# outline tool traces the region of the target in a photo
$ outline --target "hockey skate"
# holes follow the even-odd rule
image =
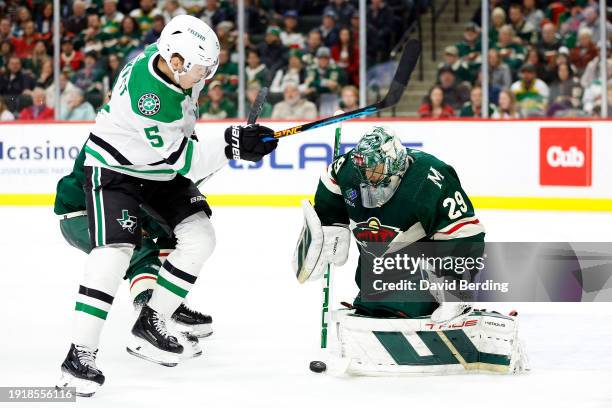
[[[132,338],[126,349],[131,354],[149,361],[165,366],[172,367],[177,365],[181,359],[184,348],[179,342],[177,338],[169,333],[166,326],[166,321],[164,317],[150,307],[145,305],[142,309],[132,329]]]
[[[202,355],[203,353],[201,346],[200,347],[198,338],[188,333],[178,332],[177,334],[177,338],[180,344],[183,346],[184,350],[180,356],[181,360],[186,360],[198,357]]]
[[[199,312],[190,308],[186,304],[182,303],[177,309],[172,316],[172,319],[176,325],[178,330],[187,334],[189,334],[198,338],[203,338],[212,335],[212,317]]]
[[[105,378],[103,374],[97,367],[95,362],[97,350],[93,351],[87,347],[71,344],[70,350],[61,366],[62,375],[56,386],[57,389],[72,387],[76,387],[76,396],[89,397],[93,396],[99,387],[104,384]]]

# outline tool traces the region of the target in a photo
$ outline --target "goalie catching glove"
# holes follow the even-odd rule
[[[279,141],[274,138],[274,131],[267,127],[257,124],[252,124],[246,126],[234,125],[226,129],[224,134],[225,140],[228,145],[225,148],[225,154],[228,159],[241,160],[256,162],[260,160],[266,155],[275,150]]]
[[[302,207],[304,214],[304,226],[300,235],[295,251],[293,261],[293,269],[299,282],[313,281],[321,277],[325,268],[331,263],[338,266],[342,266],[347,261],[350,242],[350,232],[348,227],[339,225],[327,226],[322,226],[319,218],[313,207],[308,200],[302,200]]]

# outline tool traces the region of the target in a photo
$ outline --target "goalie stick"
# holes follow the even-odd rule
[[[371,105],[352,111],[296,126],[275,132],[274,137],[264,138],[263,141],[277,139],[310,130],[352,119],[373,114],[385,109],[395,106],[399,101],[404,92],[421,53],[421,46],[417,40],[413,39],[407,42],[399,62],[396,72],[392,81],[388,92],[383,99]]]

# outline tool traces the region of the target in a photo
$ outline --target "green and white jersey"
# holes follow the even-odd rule
[[[91,135],[85,146],[86,158],[85,165],[105,167],[118,172],[150,180],[172,180],[177,173],[194,180],[198,179],[192,164],[199,160],[199,149],[195,148],[196,141],[192,138],[198,113],[198,97],[204,85],[202,81],[189,90],[184,90],[165,79],[156,66],[159,56],[157,44],[149,46],[139,55],[125,66],[119,75],[113,88],[111,100],[99,112]],[[224,145],[217,143],[219,147],[215,151],[225,159],[222,149]]]

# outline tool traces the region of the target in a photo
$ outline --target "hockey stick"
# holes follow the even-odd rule
[[[269,89],[268,87],[264,87],[260,89],[260,90],[250,110],[247,121],[247,125],[254,124],[257,120],[258,117],[261,113],[264,104],[266,100]]]
[[[421,52],[421,46],[417,40],[413,39],[407,42],[399,62],[396,72],[392,81],[388,92],[384,98],[378,102],[356,110],[352,111],[296,126],[275,132],[274,137],[266,138],[263,141],[277,139],[340,122],[347,120],[369,115],[394,106],[398,103],[406,88],[412,73],[415,67]]]
[[[323,296],[321,316],[321,349],[327,349],[328,329],[329,315],[330,311],[329,307],[331,291],[330,285],[331,275],[331,265],[328,264],[322,280],[322,286]],[[335,136],[333,154],[334,161],[340,154],[341,134],[341,123],[335,128]]]

